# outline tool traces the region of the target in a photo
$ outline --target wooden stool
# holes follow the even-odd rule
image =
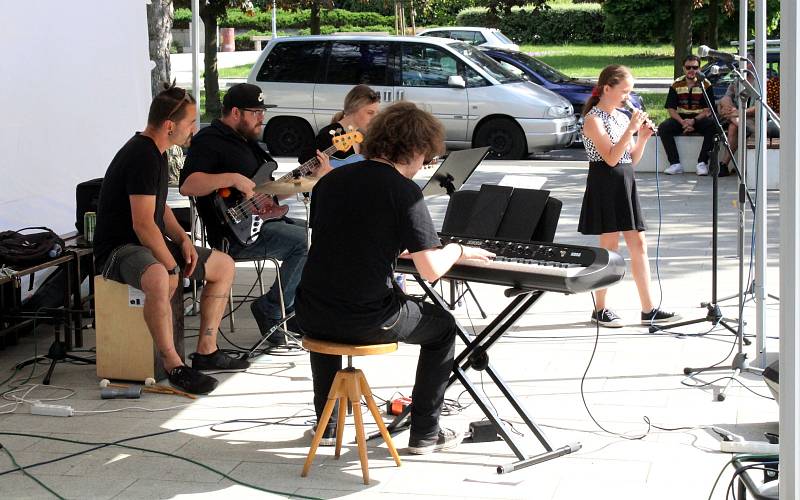
[[[303,337],[303,348],[318,353],[348,357],[348,367],[338,371],[331,387],[326,404],[317,426],[301,476],[306,478],[337,400],[339,401],[339,410],[336,431],[336,441],[335,458],[339,459],[343,435],[347,402],[352,405],[360,460],[364,485],[369,483],[368,460],[360,401],[363,396],[385,442],[397,465],[401,466],[401,460],[381,416],[363,372],[352,367],[352,357],[390,353],[396,351],[398,347],[397,343],[368,345],[354,345],[331,342]]]
[[[148,378],[159,380],[166,378],[167,374],[143,317],[144,293],[125,284],[106,279],[99,275],[94,277],[95,304],[96,354],[96,371],[99,378],[126,380],[141,382]],[[184,360],[184,323],[182,286],[173,295],[171,303],[173,315],[173,336],[176,350],[181,359]],[[182,284],[182,276],[178,280]]]

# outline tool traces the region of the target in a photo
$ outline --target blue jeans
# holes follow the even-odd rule
[[[281,260],[280,274],[285,306],[287,310],[293,309],[295,292],[300,280],[307,256],[307,235],[305,223],[286,218],[279,221],[264,223],[260,229],[259,238],[252,244],[246,247],[235,245],[231,247],[229,253],[234,259],[249,258],[260,258],[269,257]],[[256,299],[251,307],[259,327],[262,332],[271,327],[281,317],[280,300],[277,279],[268,292],[260,298]]]

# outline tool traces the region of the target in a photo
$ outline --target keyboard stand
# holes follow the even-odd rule
[[[453,373],[448,382],[448,387],[458,380],[467,391],[488,419],[493,423],[498,433],[512,450],[519,460],[515,462],[497,467],[497,474],[510,472],[562,456],[577,451],[582,447],[578,442],[556,448],[550,443],[542,430],[533,420],[511,389],[494,369],[489,360],[488,351],[522,315],[543,296],[544,291],[510,288],[503,293],[512,300],[500,314],[475,337],[471,338],[464,328],[456,321],[459,336],[466,347],[455,359]],[[545,450],[545,452],[537,455],[531,456],[525,454],[516,436],[496,412],[488,397],[469,379],[467,372],[470,368],[486,372]],[[413,407],[413,402],[386,427],[390,433],[396,433],[408,427],[407,418]],[[430,299],[441,307],[447,308],[447,302],[423,279],[415,274],[415,278]],[[369,440],[380,435],[369,435]]]

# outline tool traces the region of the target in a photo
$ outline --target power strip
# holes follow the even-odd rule
[[[31,404],[31,414],[37,415],[54,416],[69,417],[74,415],[74,409],[70,406],[45,404],[38,402]]]

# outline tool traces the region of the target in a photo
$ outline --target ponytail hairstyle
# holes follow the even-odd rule
[[[167,120],[178,121],[184,118],[187,112],[187,107],[195,105],[195,99],[186,89],[175,86],[174,79],[172,83],[164,82],[161,85],[163,90],[154,97],[149,108],[148,119],[148,124],[152,126],[159,127]]]
[[[380,94],[371,89],[368,85],[360,84],[354,87],[349,91],[344,100],[344,109],[336,113],[330,123],[336,123],[343,119],[345,115],[354,113],[363,107],[380,101]]]
[[[580,116],[585,116],[600,100],[605,86],[607,85],[612,87],[617,85],[626,79],[632,77],[630,69],[624,65],[612,64],[604,68],[601,72],[597,84],[593,90],[591,95],[584,105]]]

